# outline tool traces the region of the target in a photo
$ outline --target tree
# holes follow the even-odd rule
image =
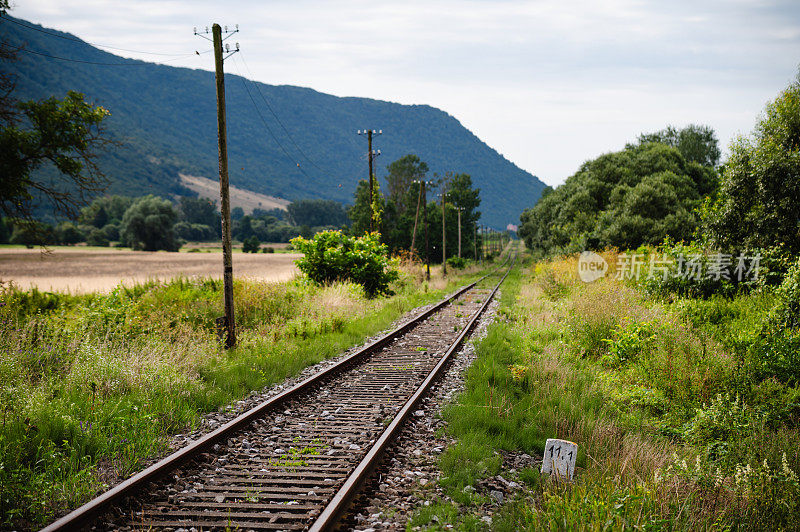
[[[414,180],[424,180],[428,170],[428,165],[415,154],[409,154],[391,163],[387,166],[388,174],[386,178],[388,185],[388,200],[395,204],[398,214],[401,215],[412,205],[408,205],[408,192]]]
[[[370,195],[369,186],[369,180],[363,179],[359,181],[354,194],[354,203],[348,210],[348,216],[352,223],[351,232],[355,235],[360,235],[369,231],[370,227],[370,212],[371,212],[369,200]],[[373,199],[373,206],[378,205],[382,212],[384,205],[384,201],[382,196],[378,192]],[[380,232],[379,225],[375,229]]]
[[[258,253],[261,244],[259,240],[256,236],[251,236],[243,241],[243,245],[242,249],[244,253]]]
[[[347,213],[341,203],[331,200],[321,200],[308,199],[291,202],[288,206],[287,210],[291,220],[297,226],[307,225],[312,227],[329,226],[339,227],[348,223]]]
[[[764,113],[757,123],[751,138],[740,137],[732,143],[729,158],[724,165],[718,194],[704,213],[704,222],[713,243],[727,249],[767,248],[782,244],[794,255],[800,254],[800,72],[794,81],[773,101],[767,105]]]
[[[155,251],[160,250],[177,251],[180,246],[175,237],[173,227],[177,219],[177,214],[169,200],[149,195],[144,197],[137,199],[125,213],[122,221],[121,232],[123,238],[133,250]]]
[[[30,219],[33,203],[44,199],[50,202],[55,213],[71,217],[76,216],[78,207],[86,202],[87,197],[103,189],[107,182],[95,162],[97,150],[110,142],[103,137],[102,121],[110,114],[106,109],[86,102],[83,95],[70,90],[63,100],[52,97],[37,102],[33,101],[18,103],[17,107],[24,116],[26,126],[18,126],[13,119],[0,127],[0,206],[8,217]],[[63,179],[58,183],[34,178],[34,172],[49,165],[54,168]]]
[[[134,198],[115,195],[110,196],[103,196],[96,198],[87,206],[80,210],[79,222],[101,228],[108,224],[120,224],[125,212],[134,202]]]
[[[720,152],[716,135],[714,130],[708,126],[691,124],[680,130],[671,125],[660,131],[648,134],[641,134],[638,139],[639,143],[655,142],[665,144],[676,148],[687,161],[694,162],[704,166],[715,167],[719,164]]]
[[[646,142],[628,146],[622,151],[606,154],[586,163],[561,186],[542,195],[537,204],[522,214],[519,234],[529,248],[545,254],[569,252],[615,246],[621,249],[635,248],[642,244],[659,244],[667,235],[676,240],[689,239],[698,224],[697,210],[705,197],[713,192],[717,174],[713,168],[686,160],[679,150],[663,143]]]
[[[196,224],[205,225],[214,228],[221,228],[221,217],[217,209],[216,202],[205,198],[181,197],[178,206],[182,220],[191,224]]]

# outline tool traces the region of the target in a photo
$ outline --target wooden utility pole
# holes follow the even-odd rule
[[[445,209],[446,181],[444,181],[443,186],[441,198],[442,198],[442,234],[443,272],[443,276],[447,276],[446,257],[446,230]]]
[[[233,293],[233,276],[231,238],[228,166],[227,155],[226,114],[225,96],[223,44],[222,29],[219,24],[214,23],[212,27],[212,38],[210,39],[195,29],[194,34],[213,42],[215,63],[217,107],[217,119],[221,208],[222,245],[223,249],[223,280],[225,316],[217,321],[225,333],[224,346],[229,349],[236,345],[236,338]],[[238,43],[232,52],[226,43],[226,51],[229,56],[239,51]],[[235,30],[230,32],[225,27],[226,39],[238,31],[238,24]],[[204,34],[208,35],[208,26]]]
[[[368,149],[369,171],[369,184],[370,192],[369,196],[370,208],[370,232],[374,232],[374,206],[373,201],[374,187],[373,164],[372,138],[373,130],[368,130]]]
[[[373,162],[374,158],[380,154],[380,150],[373,151],[372,146],[372,140],[373,134],[378,135],[382,135],[382,130],[358,130],[358,135],[366,134],[368,139],[368,160],[369,182],[369,194],[370,220],[369,227],[371,232],[375,231],[374,222],[374,210],[373,203],[374,185]]]
[[[430,258],[429,235],[429,222],[427,214],[427,198],[426,183],[423,179],[422,184],[423,206],[423,213],[425,229],[425,250],[426,272],[426,280],[430,282]]]
[[[415,246],[415,240],[419,213],[420,205],[422,197],[422,188],[421,181],[415,180],[414,182],[420,185],[419,188],[418,201],[416,209],[414,225],[412,236],[411,248],[412,252],[416,253]]]
[[[475,260],[477,261],[479,260],[478,247],[478,229],[477,224],[474,229],[474,244]],[[482,263],[482,258],[481,260],[481,265]]]
[[[460,260],[461,256],[461,249],[462,245],[461,240],[461,213],[462,209],[459,207],[457,207],[458,223],[458,257]]]

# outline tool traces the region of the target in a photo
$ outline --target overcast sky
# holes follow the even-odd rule
[[[213,22],[241,27],[236,39],[243,49],[236,62],[226,62],[226,69],[266,83],[298,85],[341,96],[361,96],[410,104],[428,104],[445,110],[507,158],[552,186],[560,183],[587,160],[622,147],[642,132],[692,123],[708,124],[716,130],[724,152],[735,134],[750,132],[762,107],[795,77],[800,60],[800,2],[795,1],[556,1],[540,2],[511,0],[293,1],[248,0],[239,2],[166,0],[109,1],[93,0],[12,0],[12,15],[73,33],[92,43],[177,55],[209,48],[209,43],[192,35],[193,25],[201,29]],[[212,70],[211,55],[176,58],[114,51],[124,56]]]

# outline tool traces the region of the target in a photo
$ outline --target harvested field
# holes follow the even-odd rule
[[[0,249],[0,280],[4,282],[12,281],[21,288],[37,287],[41,290],[80,293],[95,291],[109,291],[121,282],[128,285],[153,279],[169,279],[179,276],[221,278],[222,260],[221,252],[192,253],[138,252],[120,249],[96,250],[69,248],[57,248],[48,253],[43,253],[37,249]],[[234,276],[273,281],[284,281],[298,273],[293,261],[302,255],[289,253],[271,254],[251,254],[233,253]]]

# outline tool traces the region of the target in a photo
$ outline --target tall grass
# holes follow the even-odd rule
[[[390,298],[368,300],[358,285],[342,284],[318,287],[299,280],[277,284],[236,279],[234,286],[239,345],[231,351],[223,350],[215,328],[215,318],[222,314],[222,286],[218,280],[178,278],[170,281],[118,287],[110,293],[77,295],[23,291],[7,285],[0,293],[0,406],[0,510],[3,526],[21,529],[36,528],[141,467],[143,462],[166,451],[170,435],[193,428],[202,414],[219,408],[251,392],[280,381],[310,365],[335,355],[384,328],[406,311],[434,300],[475,276],[476,272],[420,283],[419,266],[406,268]]]
[[[458,440],[441,458],[442,484],[461,520],[487,501],[465,488],[499,472],[527,485],[526,494],[507,504],[494,517],[493,528],[500,530],[697,529],[717,528],[792,529],[800,528],[800,489],[795,472],[800,471],[800,434],[796,406],[800,391],[786,381],[755,378],[747,354],[768,321],[776,299],[770,293],[753,293],[725,299],[650,299],[633,285],[609,278],[586,285],[578,280],[575,257],[536,264],[510,277],[504,291],[500,314],[506,318],[495,323],[477,349],[478,358],[468,372],[465,392],[444,413],[449,433]],[[535,467],[512,474],[503,465],[498,451],[520,451],[540,456],[547,437],[572,440],[580,445],[575,482],[565,483],[542,478]],[[420,513],[415,523],[426,524]]]

